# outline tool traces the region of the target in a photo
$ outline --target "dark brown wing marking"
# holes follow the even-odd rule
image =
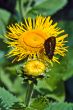
[[[51,37],[46,40],[45,39],[44,46],[46,54],[50,60],[51,59],[52,59],[54,55],[54,52],[56,44],[56,38],[52,36],[53,37]]]

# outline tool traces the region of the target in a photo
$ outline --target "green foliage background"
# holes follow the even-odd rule
[[[6,38],[4,36],[7,30],[7,27],[8,25],[13,23],[22,21],[23,16],[24,18],[30,16],[34,18],[38,15],[49,16],[49,15],[52,16],[60,10],[67,5],[68,1],[66,0],[17,0],[16,3],[16,8],[15,6],[16,13],[14,14],[10,13],[10,12],[0,8],[0,88],[0,105],[1,107],[5,107],[6,105],[6,110],[10,108],[13,104],[13,103],[20,101],[20,102],[24,102],[25,98],[27,85],[25,84],[23,84],[23,77],[22,79],[19,75],[18,77],[18,73],[22,73],[21,72],[20,68],[23,63],[23,62],[16,63],[12,64],[12,62],[11,64],[12,58],[7,59],[6,55],[9,50],[9,49],[6,43],[5,42]],[[54,66],[50,69],[52,70],[46,73],[50,75],[50,78],[46,78],[38,81],[38,82],[37,86],[34,87],[35,91],[33,100],[32,101],[31,106],[26,110],[63,110],[62,107],[64,106],[66,107],[65,110],[71,110],[72,106],[66,104],[68,103],[63,104],[63,102],[65,99],[65,94],[64,81],[65,81],[71,77],[73,76],[73,38],[73,20],[60,20],[58,24],[61,28],[65,30],[65,32],[69,34],[69,37],[67,38],[68,42],[69,43],[65,44],[69,46],[68,51],[65,57],[63,58],[60,57],[60,62],[62,63],[58,64],[54,63]],[[46,105],[47,102],[45,101],[37,101],[36,97],[40,97],[38,96],[44,96],[48,98],[48,97],[59,102],[61,104],[51,104],[47,106]],[[6,101],[5,103],[4,95],[7,94],[11,101],[9,104],[11,105],[9,106]],[[15,99],[10,98],[12,97],[12,94],[17,96],[17,100],[14,96]],[[42,102],[43,103],[42,106],[43,107],[39,106]],[[57,107],[62,105],[62,106],[60,109]],[[5,110],[5,108],[2,108],[2,110]],[[44,100],[43,97],[40,99]],[[3,96],[3,94],[4,90],[5,92]],[[37,109],[36,106],[36,105],[38,105]],[[14,100],[16,101],[14,102],[13,100]],[[69,15],[72,16],[73,16],[73,15]],[[6,89],[3,89],[4,88]],[[10,93],[7,93],[8,92]]]

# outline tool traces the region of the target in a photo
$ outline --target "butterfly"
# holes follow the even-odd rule
[[[56,38],[53,36],[51,36],[51,37],[46,40],[45,40],[44,44],[44,48],[47,56],[48,56],[48,58],[52,60],[53,56],[54,56],[54,52],[56,45]]]

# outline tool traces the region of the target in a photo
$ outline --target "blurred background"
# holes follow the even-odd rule
[[[5,44],[5,40],[6,38],[4,36],[7,30],[7,26],[14,23],[23,21],[24,18],[26,17],[26,18],[30,16],[30,17],[34,18],[38,15],[49,16],[51,16],[54,21],[54,22],[58,22],[58,26],[63,29],[64,29],[67,34],[68,32],[69,37],[67,38],[68,42],[66,45],[69,46],[68,51],[65,57],[63,58],[60,57],[60,60],[61,64],[54,64],[54,65],[51,71],[50,71],[53,76],[53,78],[56,77],[57,80],[59,78],[64,81],[66,97],[65,96],[66,101],[71,102],[73,102],[73,0],[0,0],[0,86],[4,87],[13,93],[17,95],[22,98],[24,98],[25,94],[25,90],[23,86],[20,82],[21,82],[22,79],[19,77],[18,77],[16,73],[20,73],[20,67],[21,63],[17,63],[13,64],[11,63],[12,59],[13,58],[9,58],[9,59],[5,56],[9,49],[6,43]],[[56,73],[57,76],[55,76],[55,73]]]

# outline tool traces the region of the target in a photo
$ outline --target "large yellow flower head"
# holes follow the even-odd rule
[[[22,22],[18,24],[17,22],[15,25],[9,26],[9,31],[6,35],[6,36],[8,39],[7,43],[8,43],[11,48],[12,46],[12,50],[11,50],[8,55],[10,56],[14,56],[16,57],[15,60],[19,61],[27,57],[30,59],[41,59],[45,61],[52,62],[52,61],[55,62],[59,62],[57,56],[55,55],[59,55],[58,54],[62,56],[64,56],[66,51],[67,51],[67,47],[65,46],[65,42],[67,41],[63,40],[67,37],[67,34],[64,34],[63,36],[64,31],[57,27],[57,23],[53,24],[53,20],[50,19],[50,17],[46,17],[38,16],[34,19],[32,19],[29,17],[28,19],[24,19],[24,20],[23,24]],[[51,36],[55,37],[56,41],[53,57],[54,58],[50,59],[49,58],[45,52],[44,43],[47,39],[51,37]],[[49,50],[50,50],[48,46],[47,48]]]

